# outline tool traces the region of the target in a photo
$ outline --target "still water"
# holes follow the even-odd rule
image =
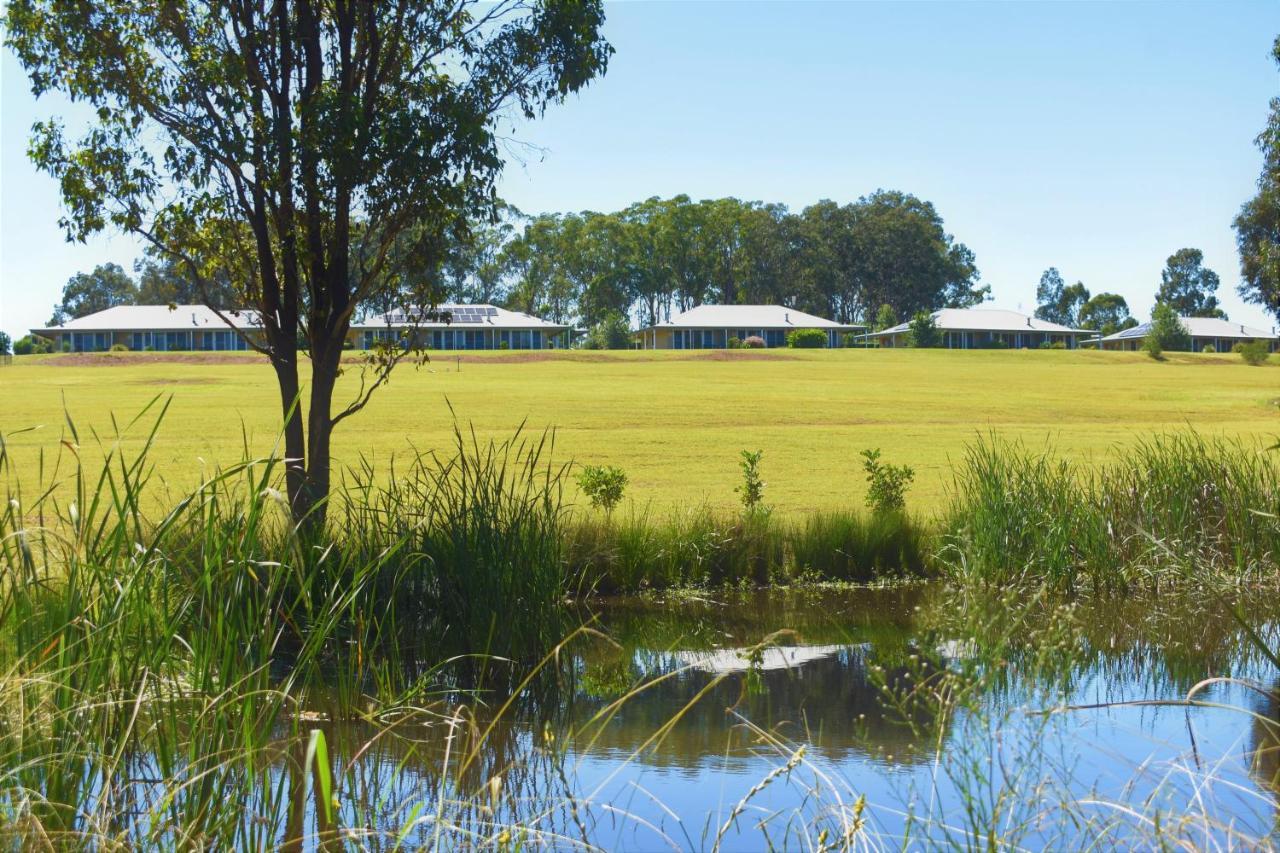
[[[412,714],[375,738],[366,727],[323,724],[341,770],[338,820],[368,846],[510,844],[570,849],[590,846],[620,850],[876,848],[993,841],[1021,847],[1148,846],[1163,836],[1194,846],[1274,846],[1277,841],[1275,700],[1280,674],[1233,616],[1210,598],[1185,597],[1092,604],[962,596],[933,584],[889,588],[725,593],[594,602],[580,613],[592,630],[570,642],[508,707],[500,693],[482,694],[463,708]],[[1271,648],[1280,648],[1268,598],[1245,606],[1249,625]],[[315,818],[307,807],[298,811],[298,830]],[[1204,681],[1192,706],[1176,703]]]

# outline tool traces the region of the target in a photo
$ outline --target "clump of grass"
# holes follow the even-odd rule
[[[1273,574],[1280,555],[1280,465],[1275,455],[1236,441],[1206,438],[1196,433],[1158,435],[1122,452],[1117,461],[1088,469],[1048,452],[1033,452],[1021,445],[986,436],[970,447],[956,475],[953,501],[944,525],[949,543],[946,561],[957,580],[1002,584],[1023,579],[1068,590],[1115,592],[1177,579],[1224,578],[1238,580]]]
[[[422,454],[399,467],[388,486],[376,486],[372,470],[367,467],[351,476],[338,522],[347,542],[369,558],[400,538],[406,542],[395,568],[379,585],[378,599],[395,604],[415,633],[441,634],[443,647],[456,652],[490,652],[506,657],[538,657],[565,634],[562,600],[580,585],[564,570],[563,491],[569,468],[551,462],[554,441],[551,432],[527,438],[522,429],[507,441],[483,443],[455,428],[453,455]]]
[[[912,518],[903,512],[879,512],[868,514],[849,512],[817,513],[792,530],[790,537],[791,551],[797,571],[826,579],[862,583],[897,577],[923,577],[926,573],[927,551],[927,535]]]
[[[821,513],[791,525],[771,515],[759,513],[720,517],[704,507],[659,518],[644,509],[623,518],[593,515],[572,516],[565,527],[570,575],[581,578],[584,592],[615,593],[682,587],[714,587],[787,583],[801,578],[862,583],[891,578],[917,578],[927,575],[930,539],[924,528],[905,513]]]
[[[763,584],[783,577],[786,567],[783,528],[766,513],[723,518],[702,507],[661,518],[654,518],[647,510],[633,513],[624,519],[583,516],[573,518],[566,530],[569,575],[582,578],[583,592],[612,593],[668,588]]]

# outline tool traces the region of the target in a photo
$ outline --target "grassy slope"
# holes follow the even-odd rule
[[[632,478],[628,496],[661,509],[705,501],[721,507],[734,504],[738,450],[763,448],[768,499],[783,513],[858,505],[864,493],[858,451],[881,446],[888,461],[914,464],[918,479],[908,501],[913,510],[937,509],[950,479],[949,464],[978,432],[991,429],[1038,446],[1050,442],[1066,453],[1097,458],[1147,432],[1191,425],[1207,433],[1270,437],[1280,432],[1274,400],[1280,396],[1277,367],[1250,368],[1236,356],[1177,355],[1157,364],[1142,354],[1044,351],[890,351],[776,352],[748,360],[724,359],[725,354],[568,354],[528,363],[511,363],[514,354],[474,354],[460,364],[443,357],[419,371],[404,367],[365,411],[340,427],[334,443],[340,462],[353,462],[363,453],[384,469],[393,453],[447,446],[451,420],[445,399],[483,435],[508,436],[519,422],[558,428],[557,458],[622,466]],[[177,489],[192,485],[202,465],[240,459],[242,424],[256,454],[270,450],[280,415],[273,375],[265,363],[250,356],[209,363],[175,363],[141,355],[26,358],[0,369],[0,425],[27,488],[36,480],[38,447],[53,455],[63,434],[64,402],[87,445],[90,426],[109,434],[110,414],[127,421],[157,392],[174,397],[153,458],[161,475]],[[351,368],[342,387],[353,394],[357,369]],[[15,430],[38,425],[43,429],[13,435]]]

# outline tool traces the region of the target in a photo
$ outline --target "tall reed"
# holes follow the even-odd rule
[[[944,523],[948,544],[945,561],[956,580],[1003,584],[1019,580],[1045,582],[1066,590],[1117,591],[1181,580],[1219,579],[1244,580],[1273,577],[1280,557],[1280,460],[1276,453],[1242,443],[1189,432],[1157,435],[1118,452],[1117,460],[1091,468],[988,435],[971,445],[955,476],[954,495]]]

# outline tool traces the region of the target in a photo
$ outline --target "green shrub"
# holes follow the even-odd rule
[[[1269,360],[1270,355],[1268,342],[1259,340],[1246,343],[1238,343],[1233,347],[1233,351],[1239,354],[1248,365],[1261,366]]]
[[[628,480],[626,473],[620,468],[612,466],[600,466],[588,465],[583,467],[577,478],[577,482],[583,494],[587,496],[593,508],[602,508],[610,514],[622,499]]]
[[[881,305],[877,311],[874,322],[874,331],[882,331],[898,324],[897,314],[891,305],[886,303]]]
[[[739,493],[746,515],[769,514],[770,508],[763,503],[764,492],[766,484],[761,477],[759,468],[763,453],[762,449],[754,452],[743,450],[741,454],[740,466],[742,473],[743,483],[734,489]]]
[[[738,349],[742,347],[742,340],[735,336],[729,336],[727,340],[727,347],[730,349]]]
[[[591,328],[583,342],[582,347],[586,349],[607,350],[632,349],[632,334],[627,316],[617,311],[611,311],[601,321]]]
[[[868,484],[868,490],[865,501],[867,506],[877,514],[901,511],[905,506],[905,494],[914,478],[914,470],[908,466],[897,466],[880,462],[880,449],[865,449],[861,454],[864,458],[863,466]]]
[[[1207,344],[1202,347],[1201,352],[1203,354],[1216,354],[1217,351],[1215,346],[1211,344]]]
[[[788,348],[823,348],[827,346],[828,338],[826,332],[819,329],[799,329],[789,332],[786,339]]]
[[[13,351],[15,355],[47,354],[53,352],[54,344],[52,340],[39,336],[30,334],[13,342]]]
[[[128,352],[129,348],[126,344],[122,343],[114,343],[110,348],[110,352]]]
[[[1172,307],[1163,303],[1157,303],[1153,309],[1151,323],[1144,343],[1152,357],[1157,358],[1165,351],[1187,352],[1193,348],[1189,332]]]
[[[926,348],[937,347],[941,345],[941,334],[931,314],[925,311],[921,311],[916,313],[910,322],[908,338],[908,345],[913,347]]]

